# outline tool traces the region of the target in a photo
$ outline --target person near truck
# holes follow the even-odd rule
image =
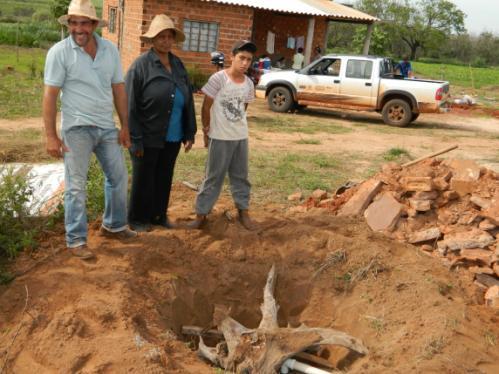
[[[202,227],[219,196],[224,182],[225,175],[228,174],[231,186],[231,192],[239,214],[239,220],[244,227],[249,230],[254,229],[254,225],[248,214],[251,184],[248,179],[248,129],[246,111],[248,104],[254,100],[254,85],[245,73],[250,66],[257,48],[255,44],[246,40],[236,42],[232,49],[231,64],[229,68],[213,74],[202,90],[205,95],[202,107],[202,121],[205,145],[208,149],[205,177],[197,195],[195,206],[196,212],[196,219],[188,224],[188,228],[197,229]]]
[[[295,70],[299,70],[303,68],[303,65],[305,57],[303,54],[303,48],[299,47],[296,54],[293,56],[293,60],[292,69]]]
[[[158,14],[153,19],[146,33],[141,36],[142,41],[153,46],[135,60],[128,71],[125,81],[128,98],[130,131],[132,144],[130,151],[132,166],[132,182],[130,200],[129,220],[131,227],[138,231],[149,231],[153,225],[169,229],[176,226],[169,218],[167,213],[175,165],[182,143],[186,153],[191,149],[197,129],[193,95],[187,72],[182,62],[171,50],[175,43],[182,43],[185,39],[184,33],[175,27],[173,22],[166,14]]]
[[[100,37],[95,31],[98,26],[105,26],[107,23],[97,17],[95,9],[90,0],[71,0],[67,14],[60,17],[57,21],[68,27],[69,37],[55,44],[47,53],[44,76],[43,117],[46,136],[46,150],[52,157],[63,157],[65,172],[65,186],[64,199],[66,243],[71,254],[85,260],[95,257],[94,253],[87,246],[86,183],[91,155],[95,153],[105,175],[105,207],[100,231],[103,236],[120,240],[126,240],[136,237],[137,233],[129,229],[127,222],[127,201],[128,175],[120,145],[126,148],[130,147],[130,141],[127,116],[127,101],[119,54],[114,44]],[[57,134],[56,124],[57,102],[60,92],[62,118],[61,137]],[[121,129],[116,128],[113,116],[113,101],[121,123]]]
[[[412,66],[407,55],[403,55],[402,59],[395,67],[395,72],[397,72],[405,78],[411,78],[413,77],[413,73]]]

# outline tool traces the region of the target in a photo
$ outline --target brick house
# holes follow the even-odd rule
[[[259,55],[266,53],[272,58],[281,57],[291,59],[298,46],[304,46],[306,62],[310,61],[312,51],[315,46],[325,46],[329,23],[333,21],[359,23],[368,25],[363,53],[368,53],[370,37],[376,18],[346,6],[327,0],[288,0],[284,1],[268,0],[103,0],[103,18],[109,21],[109,27],[103,30],[103,36],[116,43],[119,48],[125,71],[139,54],[147,50],[150,46],[140,41],[139,36],[146,31],[155,14],[164,13],[173,19],[176,26],[186,33],[186,42],[174,48],[174,52],[188,65],[194,65],[205,72],[213,72],[215,68],[210,63],[210,52],[217,50],[229,55],[231,47],[237,39],[249,39],[256,43]]]

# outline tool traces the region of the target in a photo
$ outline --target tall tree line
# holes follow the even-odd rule
[[[489,32],[484,32],[477,36],[468,34],[464,25],[465,14],[452,2],[445,0],[358,0],[353,7],[381,19],[376,25],[372,37],[370,53],[398,57],[404,54],[409,55],[412,60],[421,58],[443,60],[450,62],[473,64],[478,66],[499,65],[499,37]],[[340,52],[357,52],[361,50],[366,31],[366,27],[344,23],[333,23],[332,30],[328,42],[328,48]]]

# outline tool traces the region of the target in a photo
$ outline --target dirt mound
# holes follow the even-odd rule
[[[0,365],[5,364],[5,373],[110,373],[123,372],[146,373],[213,373],[213,368],[198,359],[194,351],[197,341],[181,334],[182,325],[195,325],[207,328],[214,328],[221,314],[227,313],[247,327],[256,327],[261,315],[262,290],[271,265],[276,264],[277,273],[276,298],[281,307],[278,317],[281,326],[306,324],[315,327],[333,327],[361,339],[370,351],[365,357],[354,356],[345,349],[329,346],[319,354],[342,370],[355,373],[402,372],[498,372],[499,354],[496,346],[499,335],[498,314],[480,305],[469,277],[460,269],[453,273],[412,245],[394,241],[379,233],[373,233],[364,222],[351,218],[325,215],[323,210],[314,209],[304,214],[283,213],[282,207],[265,207],[254,211],[254,217],[259,223],[259,230],[247,232],[224,211],[231,206],[227,200],[222,200],[203,231],[157,230],[142,235],[133,243],[121,244],[99,237],[95,228],[91,231],[90,244],[99,257],[95,262],[87,263],[71,257],[63,248],[63,236],[50,238],[38,255],[56,254],[10,284],[0,288]],[[183,186],[175,186],[172,211],[178,218],[190,215],[194,193]],[[20,267],[30,266],[31,260],[21,258]],[[26,285],[29,295],[25,314]]]

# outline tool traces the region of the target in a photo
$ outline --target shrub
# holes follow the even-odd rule
[[[55,24],[47,21],[42,22],[20,23],[0,23],[0,44],[12,45],[16,45],[16,41],[19,46],[28,47],[37,47],[48,44],[51,44],[59,40],[60,36],[59,30]]]
[[[209,78],[209,75],[203,72],[198,68],[192,65],[190,65],[186,67],[187,72],[192,85],[195,91],[200,89],[205,85]]]
[[[35,22],[51,21],[52,20],[52,16],[49,11],[45,10],[37,10],[32,16],[32,21]]]
[[[90,163],[87,179],[87,212],[88,220],[91,221],[101,216],[104,210],[104,175],[100,166],[95,156],[92,156]]]
[[[3,170],[4,175],[0,183],[0,257],[14,258],[23,248],[35,246],[35,242],[34,238],[35,232],[29,218],[27,204],[31,197],[33,192],[28,183],[26,176],[21,172],[15,173],[11,167]]]

